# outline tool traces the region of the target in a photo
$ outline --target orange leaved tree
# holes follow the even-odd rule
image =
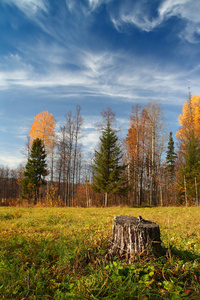
[[[199,151],[200,145],[200,96],[194,95],[192,98],[189,92],[189,98],[183,105],[182,113],[179,117],[179,123],[181,126],[178,130],[176,136],[180,141],[179,158],[180,162],[179,171],[179,198],[181,202],[185,202],[186,207],[188,203],[198,205],[199,201],[200,171],[200,155]]]
[[[49,163],[51,170],[51,181],[53,181],[53,170],[54,154],[54,150],[56,143],[56,134],[55,130],[56,126],[56,121],[52,114],[51,113],[50,115],[48,111],[42,111],[42,112],[36,115],[31,126],[30,133],[31,143],[37,138],[41,139],[43,141],[45,148],[45,150],[48,155],[50,159],[50,163]]]
[[[200,141],[200,96],[194,95],[193,97],[189,97],[189,101],[188,99],[183,105],[182,113],[179,117],[179,123],[181,126],[178,130],[176,134],[177,140],[178,138],[181,142],[181,147],[184,151],[186,145],[190,139],[191,135],[191,133],[194,133],[196,139]]]

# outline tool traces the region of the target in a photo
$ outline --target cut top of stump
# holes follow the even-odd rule
[[[154,222],[146,220],[145,220],[140,216],[137,217],[133,217],[125,215],[118,215],[120,216],[115,216],[114,221],[115,224],[118,225],[124,226],[125,225],[131,226],[131,225],[139,227],[148,228],[152,228],[159,227],[159,225]]]

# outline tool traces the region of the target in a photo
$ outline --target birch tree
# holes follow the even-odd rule
[[[163,124],[162,117],[162,112],[159,103],[155,102],[150,102],[142,109],[140,105],[133,106],[130,119],[130,126],[128,130],[127,143],[128,154],[130,158],[130,177],[132,181],[134,201],[135,204],[140,205],[145,202],[146,196],[148,199],[148,204],[153,205],[157,205],[157,193],[158,177],[163,146],[164,141],[161,133]]]
[[[81,128],[83,123],[83,119],[81,115],[80,114],[81,109],[80,105],[77,105],[76,110],[76,114],[73,119],[74,137],[74,141],[73,158],[72,176],[72,205],[73,207],[74,199],[74,186],[75,182],[76,168],[78,172],[78,166],[79,166],[77,158],[78,158],[78,152],[80,153],[80,151],[78,151],[78,140],[80,138]],[[81,157],[79,154],[79,158]]]
[[[37,114],[34,118],[33,123],[32,123],[29,135],[30,135],[30,144],[32,145],[33,141],[37,138],[41,139],[42,140],[45,147],[45,150],[48,156],[49,160],[49,162],[48,167],[49,167],[51,171],[50,170],[51,181],[53,181],[54,158],[54,149],[56,145],[56,134],[55,130],[56,126],[56,121],[52,114],[51,113],[50,115],[48,111],[42,111],[41,113]]]

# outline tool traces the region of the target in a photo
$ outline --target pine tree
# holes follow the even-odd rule
[[[38,138],[36,138],[33,142],[31,150],[30,157],[26,165],[23,177],[22,184],[22,191],[23,197],[26,197],[30,199],[34,197],[34,204],[36,204],[38,200],[39,192],[39,188],[46,183],[45,180],[45,175],[46,177],[48,173],[47,171],[46,154],[42,140]]]
[[[108,204],[108,194],[123,194],[128,190],[127,185],[127,179],[125,175],[123,175],[123,171],[126,169],[126,165],[120,165],[122,157],[122,153],[119,146],[118,138],[114,131],[111,127],[109,119],[108,118],[106,128],[103,129],[102,134],[100,138],[100,147],[99,151],[95,151],[93,167],[94,173],[94,178],[93,189],[99,193],[104,193],[105,197],[105,206],[109,205]]]
[[[172,132],[170,132],[170,135],[168,145],[168,149],[166,153],[167,153],[166,160],[166,165],[167,163],[166,170],[167,174],[171,180],[174,178],[175,174],[175,163],[177,156],[174,150],[175,150],[173,137],[172,136]]]

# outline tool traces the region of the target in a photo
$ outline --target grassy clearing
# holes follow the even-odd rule
[[[0,207],[0,299],[115,299],[199,299],[200,285],[200,209],[195,207],[183,208],[92,208],[88,209],[76,208],[18,208]],[[105,259],[112,228],[113,216],[122,214],[136,216],[141,215],[145,219],[151,220],[160,225],[163,246],[169,249],[167,255],[158,259],[147,260],[141,259],[129,266],[115,258],[111,262]]]

